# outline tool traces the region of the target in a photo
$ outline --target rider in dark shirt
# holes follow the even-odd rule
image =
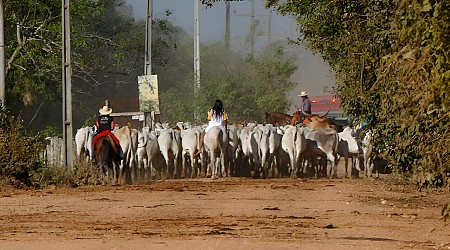
[[[97,118],[96,123],[94,126],[94,134],[96,135],[100,133],[105,130],[113,131],[114,127],[115,126],[113,117],[109,115],[112,113],[112,109],[106,106],[103,107],[103,108],[99,110],[100,116]]]
[[[100,115],[97,119],[95,125],[93,126],[94,138],[94,143],[95,141],[95,137],[99,135],[103,131],[107,130],[110,132],[114,130],[115,125],[113,117],[109,115],[112,113],[112,109],[106,105],[99,110]],[[123,160],[123,151],[121,148],[118,140],[113,133],[108,133],[113,139],[116,143],[116,145],[118,148],[119,154],[119,158]],[[94,153],[92,160],[94,164],[96,162],[95,155]],[[95,151],[95,146],[94,149]]]
[[[313,113],[311,111],[311,101],[308,97],[308,94],[304,91],[302,91],[300,95],[298,96],[300,96],[302,100],[301,107],[301,111],[305,112],[305,113],[309,114]]]

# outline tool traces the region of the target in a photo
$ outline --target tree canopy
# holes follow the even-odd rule
[[[341,98],[347,114],[360,121],[370,121],[370,128],[375,132],[378,152],[395,166],[397,170],[420,174],[426,172],[433,172],[444,176],[450,173],[450,160],[449,69],[449,9],[450,1],[382,0],[349,1],[305,0],[287,1],[267,0],[267,6],[275,8],[279,13],[296,18],[300,32],[312,50],[322,55],[337,73],[338,83],[334,90]]]
[[[168,120],[189,120],[204,121],[202,114],[208,110],[216,97],[223,100],[232,120],[252,120],[263,121],[264,111],[285,111],[289,106],[284,95],[293,87],[289,79],[295,69],[292,60],[276,54],[276,44],[264,54],[250,59],[238,51],[232,52],[230,58],[233,70],[226,69],[224,58],[225,50],[224,43],[202,44],[202,84],[198,95],[194,96],[193,85],[193,39],[188,34],[165,19],[153,19],[152,32],[152,74],[158,74],[162,114],[162,118]],[[92,119],[97,113],[98,107],[106,98],[120,101],[119,105],[114,106],[115,111],[137,111],[137,100],[138,96],[137,77],[143,74],[144,66],[145,21],[135,20],[131,11],[125,0],[71,0],[71,54],[73,73],[72,83],[73,101],[73,118],[75,127],[92,123]],[[8,58],[7,89],[7,107],[15,114],[19,114],[24,118],[25,124],[36,130],[42,130],[49,126],[61,129],[61,1],[26,0],[28,1],[8,1],[5,7],[7,43],[6,52]],[[127,110],[125,106],[135,109]],[[193,119],[196,112],[199,116]],[[129,104],[135,102],[135,107]]]

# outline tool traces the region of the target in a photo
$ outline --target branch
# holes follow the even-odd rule
[[[43,104],[47,99],[47,97],[45,97],[42,101],[35,113],[31,120],[30,119],[29,125],[31,125],[31,124],[37,115]]]

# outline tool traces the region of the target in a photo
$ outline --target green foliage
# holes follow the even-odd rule
[[[449,100],[450,88],[447,74],[450,70],[450,64],[448,63],[450,40],[447,34],[450,27],[449,2],[438,3],[411,1],[403,1],[396,13],[394,21],[397,40],[394,47],[396,52],[384,58],[379,73],[379,82],[374,88],[386,101],[382,103],[378,118],[380,123],[376,130],[389,134],[389,156],[401,169],[421,173],[433,172],[448,178],[450,171],[450,133]],[[391,108],[395,107],[394,112],[388,112]]]
[[[56,166],[48,166],[37,169],[34,173],[32,179],[33,184],[39,188],[43,188],[51,186],[64,187],[76,187],[90,185],[97,185],[102,184],[102,177],[98,170],[89,165],[90,164],[79,163],[77,167],[73,170],[70,170],[64,167]]]
[[[58,89],[58,84],[52,80],[56,77],[60,78],[61,74],[57,66],[61,64],[60,50],[60,43],[61,39],[60,30],[61,19],[60,15],[61,9],[61,1],[57,0],[12,0],[10,1],[5,1],[5,47],[7,63],[6,67],[7,89],[7,96],[9,101],[5,102],[10,106],[16,104],[15,100],[22,102],[24,106],[32,105],[35,101],[35,95],[41,93],[47,92],[46,98],[53,101],[56,97],[54,91],[48,91]]]
[[[40,131],[39,135],[43,138],[51,137],[55,137],[59,136],[62,137],[62,134],[59,133],[56,127],[48,125],[44,130]]]
[[[41,137],[37,135],[33,135],[26,132],[23,127],[23,121],[19,118],[10,116],[2,111],[0,121],[0,177],[6,179],[11,184],[20,187],[24,185],[28,186],[32,186],[33,184],[31,180],[32,173],[43,165],[39,154],[42,152],[45,146]]]
[[[275,7],[279,13],[296,17],[301,32],[309,47],[323,56],[337,73],[339,83],[334,90],[343,101],[343,106],[347,113],[358,120],[365,119],[371,121],[370,127],[375,131],[377,148],[400,172],[415,173],[414,176],[430,172],[437,173],[447,178],[450,171],[450,126],[449,105],[450,88],[449,83],[450,69],[448,61],[449,55],[450,1],[406,0],[400,1],[382,0],[347,1],[306,0],[288,1],[268,0],[266,5]]]
[[[232,68],[230,74],[224,66],[223,55],[225,48],[223,43],[218,43],[203,46],[201,53],[202,66],[201,85],[199,91],[195,94],[192,74],[187,74],[183,82],[160,95],[162,112],[167,121],[186,121],[205,122],[207,113],[216,99],[221,99],[228,114],[231,122],[244,121],[253,121],[264,122],[264,111],[286,111],[290,105],[285,98],[287,91],[291,90],[293,86],[289,79],[296,69],[292,58],[284,59],[276,55],[273,49],[255,59],[246,60],[236,53],[230,56]]]
[[[145,21],[134,21],[131,10],[124,0],[79,0],[70,2],[71,49],[73,115],[74,127],[80,127],[85,118],[97,113],[98,103],[106,99],[123,99],[137,96],[137,76],[143,74],[144,62]],[[61,46],[61,0],[12,0],[5,2],[5,45],[7,66],[6,71],[6,106],[16,115],[21,115],[27,125],[33,123],[31,127],[34,131],[44,130],[49,123],[62,131],[61,115]],[[153,19],[152,55],[153,73],[158,73],[169,63],[168,56],[176,47],[176,40],[181,31],[166,20]]]

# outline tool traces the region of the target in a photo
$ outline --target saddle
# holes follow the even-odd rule
[[[98,140],[99,139],[103,137],[107,137],[108,140],[111,144],[115,153],[118,154],[119,154],[120,143],[116,136],[108,130],[103,130],[103,131],[98,134],[98,135],[94,137],[93,141],[93,145],[95,145]],[[96,146],[92,147],[95,148],[95,147]]]

